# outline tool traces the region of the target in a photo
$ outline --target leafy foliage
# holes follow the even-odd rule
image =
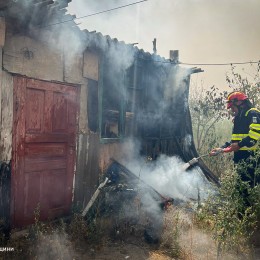
[[[207,154],[212,148],[221,146],[227,141],[231,133],[232,128],[231,123],[227,120],[229,116],[226,110],[226,100],[227,92],[221,91],[213,85],[208,91],[205,91],[203,87],[196,86],[192,86],[191,90],[189,104],[190,102],[190,109],[192,121],[194,142],[197,150],[199,154]],[[207,165],[215,174],[215,175],[220,176],[223,169],[223,161],[229,160],[228,156],[225,157],[221,157],[211,158],[204,157],[203,161],[204,160]]]
[[[230,249],[242,252],[249,246],[249,241],[253,233],[257,228],[259,224],[260,214],[260,205],[259,201],[260,191],[260,184],[256,183],[250,186],[248,182],[242,181],[239,173],[243,172],[246,173],[248,165],[249,164],[241,163],[231,171],[227,171],[221,178],[221,186],[218,190],[217,196],[212,197],[208,199],[204,206],[198,214],[198,219],[203,222],[207,223],[211,223],[210,227],[213,231],[214,237],[218,243],[219,247],[219,252]],[[255,155],[256,156],[250,159],[253,166],[254,164],[256,177],[260,175],[259,165],[258,164],[260,160],[260,150],[258,149]]]
[[[225,107],[225,92],[220,92],[214,85],[206,92],[203,88],[199,89],[194,89],[190,96],[190,102],[191,114],[193,125],[195,145],[199,153],[201,152],[206,143],[211,142],[215,143],[217,141],[211,139],[215,137],[212,134],[215,132],[215,124],[226,116]]]
[[[260,68],[260,62],[259,62],[257,67],[254,72],[254,75],[252,76],[250,82],[247,77],[243,76],[237,72],[236,71],[236,67],[232,66],[230,74],[226,76],[226,79],[232,91],[241,91],[247,94],[254,107],[260,107],[260,97],[259,93],[260,89],[260,74],[259,76]]]
[[[251,78],[251,82],[247,77],[243,76],[237,72],[235,66],[232,66],[231,71],[226,78],[231,91],[221,91],[213,85],[209,90],[205,91],[204,87],[195,85],[191,86],[190,99],[189,101],[192,120],[194,143],[199,154],[206,154],[213,148],[222,146],[227,141],[229,141],[231,135],[232,125],[229,114],[226,109],[226,98],[229,93],[235,91],[242,91],[246,93],[254,106],[260,108],[260,77],[259,73],[260,69],[260,62],[259,62],[254,74]],[[218,176],[220,176],[223,169],[223,164],[225,169],[232,165],[228,162],[230,161],[230,155],[225,155],[224,157],[210,158],[205,157],[204,160],[208,167]]]

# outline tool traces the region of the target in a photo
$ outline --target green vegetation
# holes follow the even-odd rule
[[[208,198],[204,205],[197,214],[197,220],[199,224],[207,223],[207,227],[213,232],[214,237],[218,244],[219,253],[225,250],[234,250],[242,253],[250,249],[249,242],[252,235],[257,229],[259,227],[260,207],[259,199],[260,195],[260,185],[256,185],[252,187],[246,182],[242,181],[238,171],[246,171],[246,164],[241,164],[230,171],[226,171],[221,178],[221,186],[218,190],[218,194],[213,197]],[[260,157],[259,150],[256,157],[252,159],[252,163],[256,162]],[[259,165],[256,173],[259,175]]]
[[[250,243],[253,235],[259,232],[260,210],[260,184],[250,186],[249,183],[241,180],[241,173],[246,174],[248,164],[242,163],[234,167],[231,158],[232,155],[225,154],[217,157],[204,158],[204,161],[214,174],[219,177],[221,185],[216,194],[208,198],[195,215],[196,221],[196,225],[210,231],[217,244],[218,257],[228,250],[239,252],[241,255],[246,254],[252,249]],[[226,112],[224,103],[227,92],[222,92],[213,86],[205,95],[201,94],[205,91],[195,89],[195,91],[190,97],[190,106],[192,119],[194,139],[195,144],[199,153],[204,155],[214,147],[218,147],[222,145],[231,138],[232,123],[229,116]],[[236,90],[245,92],[255,107],[260,107],[260,97],[259,92],[260,84],[259,75],[260,65],[259,63],[256,72],[252,82],[235,72],[235,68],[232,68],[230,75],[226,76],[231,92]],[[256,175],[260,177],[260,168],[258,164],[260,156],[260,148],[258,148],[255,157],[251,159],[250,165],[255,168]]]

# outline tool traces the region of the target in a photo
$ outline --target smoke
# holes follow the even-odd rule
[[[134,168],[136,168],[134,172],[139,172],[140,178],[153,187],[160,193],[170,197],[180,199],[186,201],[191,200],[198,200],[199,196],[202,201],[207,198],[209,192],[212,188],[208,181],[206,179],[201,171],[198,167],[190,171],[183,171],[182,166],[183,168],[184,162],[180,158],[176,157],[170,157],[162,155],[154,162],[145,164]]]
[[[134,60],[134,56],[135,52],[133,48],[131,46],[122,44],[112,44],[108,50],[107,57],[111,62],[114,66],[114,69],[117,70],[123,71],[130,67],[133,64]]]
[[[74,252],[72,243],[68,240],[68,235],[64,232],[53,231],[51,234],[41,234],[38,239],[38,243],[35,246],[34,250],[37,257],[37,259],[41,260],[48,259],[62,259],[66,260],[73,259]]]
[[[189,134],[185,136],[184,141],[185,150],[187,150],[191,147],[193,139],[191,134]]]
[[[209,195],[214,193],[214,186],[208,181],[199,167],[194,167],[193,170],[188,171],[184,171],[184,163],[178,156],[171,156],[161,155],[154,161],[147,157],[140,157],[140,143],[138,140],[130,139],[124,144],[123,150],[124,152],[123,156],[124,160],[122,162],[130,171],[136,175],[138,182],[134,189],[138,191],[139,199],[142,205],[142,209],[148,217],[150,223],[146,229],[145,238],[152,241],[156,238],[161,237],[163,230],[163,214],[162,207],[167,206],[164,204],[166,198],[174,198],[174,205],[191,205],[194,209],[208,197]],[[126,203],[122,210],[123,210],[125,215],[129,217],[138,218],[140,213]],[[187,136],[186,145],[190,145],[191,137]]]
[[[260,26],[259,17],[260,1],[256,0],[252,0],[246,1],[242,0],[218,1],[217,7],[214,1],[202,0],[174,1],[161,0],[160,5],[155,1],[148,1],[137,5],[90,17],[81,20],[81,27],[99,31],[103,33],[127,42],[132,43],[138,41],[139,47],[151,52],[152,50],[152,41],[156,36],[157,40],[157,50],[160,55],[167,57],[170,49],[179,50],[181,55],[181,61],[195,63],[217,63],[241,61],[249,61],[258,59],[260,39],[259,34]],[[82,16],[129,3],[129,1],[81,0],[75,0],[70,3],[68,10],[72,13]],[[216,85],[220,88],[225,88],[226,84],[225,72],[230,69],[225,66],[202,66],[206,73],[196,74],[201,79],[209,86]],[[136,40],[136,25],[138,22],[138,28],[139,36]],[[137,9],[139,12],[140,20],[136,19]],[[252,64],[247,66],[247,72],[250,68]]]
[[[124,161],[124,165],[130,170],[137,175],[137,177],[152,187],[164,196],[166,196],[185,201],[196,200],[205,200],[214,189],[212,185],[206,178],[200,168],[195,166],[192,170],[186,171],[182,170],[185,163],[177,156],[171,156],[161,155],[154,161],[152,161],[148,158],[140,158],[139,153],[140,146],[138,141],[134,140],[134,141],[129,140],[124,146],[129,148],[127,149],[128,157]],[[139,185],[142,185],[141,181]]]

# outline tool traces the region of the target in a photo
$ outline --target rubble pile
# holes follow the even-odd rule
[[[159,242],[162,230],[163,222],[163,215],[165,210],[174,202],[173,198],[169,198],[165,197],[140,179],[133,173],[117,161],[113,160],[108,168],[105,176],[109,180],[100,192],[100,194],[89,211],[86,217],[90,217],[92,215],[98,216],[101,225],[106,232],[114,239],[126,240],[130,237],[136,236],[144,238],[146,242],[155,244]]]

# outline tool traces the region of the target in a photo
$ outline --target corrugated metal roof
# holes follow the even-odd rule
[[[160,56],[156,54],[147,52],[142,49],[140,49],[136,46],[132,44],[126,43],[124,42],[126,41],[121,41],[116,38],[112,38],[108,35],[104,35],[100,32],[91,32],[86,29],[85,28],[82,32],[87,35],[91,34],[93,38],[95,36],[97,41],[101,41],[102,39],[107,41],[107,43],[111,45],[111,44],[120,45],[125,45],[129,47],[134,49],[132,50],[139,54],[138,55],[144,59],[152,59],[156,61],[166,62],[170,62],[170,60]]]
[[[78,33],[83,33],[82,37],[86,36],[91,35],[92,39],[94,37],[97,41],[101,41],[105,42],[109,45],[113,44],[118,45],[125,45],[133,49],[134,52],[138,53],[138,55],[144,59],[159,61],[164,62],[170,62],[170,60],[153,53],[150,53],[143,50],[132,44],[128,44],[123,41],[118,40],[117,38],[112,38],[108,35],[104,35],[99,32],[91,32],[87,30],[80,30],[75,21],[76,16],[74,15],[66,14],[68,5],[72,0],[0,0],[0,12],[3,11],[7,19],[11,18],[18,21],[17,26],[17,31],[24,26],[29,26],[46,27],[57,26],[60,24],[74,29]]]
[[[0,11],[4,12],[6,18],[16,19],[18,23],[18,26],[22,26],[30,24],[31,25],[46,25],[49,21],[54,20],[60,20],[64,17],[66,12],[67,12],[66,8],[71,0],[12,0],[0,0]]]

